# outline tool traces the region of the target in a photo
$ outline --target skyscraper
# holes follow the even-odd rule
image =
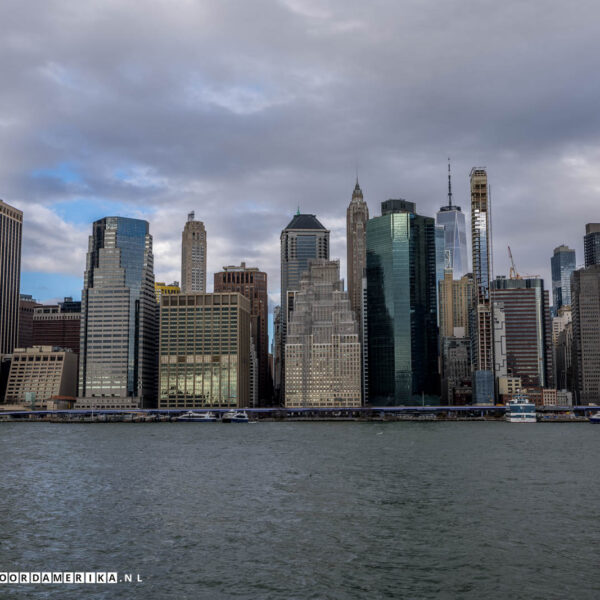
[[[357,179],[351,201],[347,209],[346,227],[347,231],[347,280],[348,292],[352,309],[360,321],[362,309],[362,281],[366,264],[366,225],[369,218],[369,211]]]
[[[188,219],[182,233],[182,252],[181,289],[182,293],[202,292],[206,292],[206,278],[207,244],[206,231],[203,222],[195,220],[195,212],[188,213]]]
[[[584,237],[584,248],[585,268],[596,264],[600,264],[600,223],[588,223],[586,226],[586,233]]]
[[[449,263],[455,278],[459,279],[469,271],[467,248],[466,225],[465,216],[460,207],[452,204],[452,195],[450,161],[448,164],[448,205],[442,206],[436,215],[436,225],[444,228],[444,248],[445,252],[449,258]]]
[[[571,275],[576,267],[576,257],[575,250],[569,248],[564,244],[555,248],[551,261],[552,283],[553,309],[553,314],[557,314],[559,307],[571,305],[571,285],[570,281]]]
[[[240,408],[249,406],[250,382],[249,376],[250,340],[250,301],[237,292],[164,295],[161,300],[160,315],[160,385],[159,408]]]
[[[126,407],[152,406],[156,399],[157,367],[157,307],[155,298],[152,243],[148,222],[142,220],[120,217],[107,217],[94,222],[89,242],[82,295],[79,383],[79,393],[82,398],[78,405]]]
[[[508,279],[498,276],[492,283],[491,295],[494,303],[502,305],[506,359],[506,373],[501,374],[513,377],[520,377],[523,387],[552,387],[554,383],[552,343],[552,329],[549,308],[549,293],[544,288],[544,281],[538,278],[518,279]]]
[[[593,264],[588,267],[574,271],[572,277],[573,364],[575,377],[575,385],[578,402],[580,404],[598,403],[600,395],[600,264]]]
[[[268,353],[268,308],[267,273],[261,271],[257,268],[247,267],[243,261],[240,266],[223,266],[223,272],[214,273],[214,292],[228,291],[240,293],[250,301],[250,312],[251,334],[258,361],[257,386],[258,401],[264,405],[271,399],[272,392],[269,380]]]
[[[382,203],[382,216],[370,219],[367,225],[367,274],[369,403],[376,405],[406,405],[423,400],[422,395],[431,403],[439,400],[437,349],[436,264],[435,226],[434,219],[415,214],[415,204],[402,200],[389,200]]]
[[[309,261],[316,258],[329,259],[329,237],[330,233],[318,220],[314,214],[302,214],[298,212],[282,232],[280,237],[281,251],[281,336],[280,344],[281,354],[279,381],[283,389],[285,385],[285,346],[288,316],[293,307],[293,292],[300,290],[300,281],[304,272],[308,270]]]
[[[287,339],[285,347],[285,407],[361,407],[361,349],[359,335],[359,325],[339,276],[339,261],[316,259],[309,263],[309,269],[301,279],[300,288],[294,295],[294,308],[289,314]]]
[[[490,270],[490,223],[488,211],[488,188],[487,173],[484,168],[472,168],[470,175],[471,199],[471,233],[472,245],[474,290],[471,321],[473,326],[471,331],[472,347],[472,358],[474,370],[473,379],[474,388],[473,393],[473,399],[475,403],[488,403],[494,400],[492,324],[489,292]]]
[[[0,200],[0,355],[12,353],[18,338],[20,283],[22,226],[24,213]]]

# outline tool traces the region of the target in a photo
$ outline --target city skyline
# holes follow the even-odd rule
[[[149,220],[156,242],[158,280],[179,280],[178,232],[185,214],[194,209],[211,237],[207,279],[223,264],[253,263],[271,275],[271,305],[277,298],[278,231],[296,209],[317,215],[331,231],[331,256],[340,258],[341,273],[346,273],[343,213],[357,166],[365,196],[375,204],[399,195],[417,203],[422,214],[433,215],[446,198],[446,158],[452,156],[454,201],[468,214],[468,171],[474,164],[488,167],[494,207],[494,264],[498,273],[509,272],[505,247],[510,244],[519,268],[550,281],[548,259],[554,246],[565,242],[583,258],[581,223],[594,222],[598,180],[595,168],[600,127],[588,75],[597,41],[591,16],[560,5],[547,7],[540,21],[533,5],[510,2],[491,7],[468,1],[458,12],[453,6],[379,4],[374,10],[356,3],[333,2],[322,8],[306,0],[259,3],[254,7],[204,3],[182,5],[176,13],[159,3],[141,16],[131,3],[120,2],[108,13],[92,1],[85,8],[60,0],[31,20],[24,7],[7,1],[0,9],[6,34],[1,39],[0,64],[5,75],[0,124],[0,146],[6,159],[0,167],[0,198],[30,215],[24,226],[23,290],[42,302],[80,293],[88,224],[112,214]],[[535,32],[522,26],[535,19]],[[268,232],[256,239],[251,231]],[[122,27],[134,18],[136,27]]]

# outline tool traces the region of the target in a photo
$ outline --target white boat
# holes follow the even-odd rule
[[[249,423],[249,417],[245,411],[234,410],[230,410],[223,414],[222,422],[227,423]]]
[[[599,411],[589,417],[590,424],[591,423],[600,424],[600,411]]]
[[[508,422],[515,423],[533,423],[537,422],[535,404],[529,401],[527,397],[523,395],[516,395],[506,406],[505,418]]]
[[[209,411],[200,413],[192,411],[189,411],[175,418],[176,421],[187,422],[216,422],[217,420],[215,414]]]

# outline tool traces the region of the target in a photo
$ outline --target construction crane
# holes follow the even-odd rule
[[[517,280],[523,279],[523,276],[517,271],[511,250],[510,246],[508,246],[508,253],[511,265],[510,267],[509,274],[509,279],[519,279]],[[536,275],[524,274],[524,278],[540,278],[540,276]]]

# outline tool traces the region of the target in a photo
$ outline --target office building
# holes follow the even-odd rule
[[[523,387],[538,387],[549,388],[554,385],[552,344],[551,339],[551,324],[549,306],[549,293],[544,288],[544,281],[538,278],[520,279],[508,279],[498,276],[492,283],[492,297],[494,305],[501,305],[504,322],[506,362],[504,373],[497,366],[496,371],[497,376],[504,375],[521,378]],[[496,320],[496,309],[493,316]]]
[[[257,362],[256,382],[257,388],[257,400],[262,406],[270,402],[272,394],[268,365],[268,310],[267,273],[261,271],[257,268],[246,267],[245,261],[239,266],[224,266],[223,271],[214,274],[214,292],[220,292],[227,291],[240,293],[250,301],[250,308],[251,334]]]
[[[78,406],[153,407],[156,401],[157,365],[157,320],[158,312],[155,298],[152,241],[148,223],[142,220],[120,217],[106,217],[93,223],[93,232],[89,239],[82,297],[79,380],[79,395]]]
[[[81,319],[81,302],[74,302],[70,297],[55,305],[44,305],[35,307],[33,317],[33,345],[40,346],[54,346],[69,349],[78,356],[80,349]]]
[[[316,259],[309,262],[309,269],[301,280],[299,290],[294,293],[294,307],[289,316],[287,337],[285,347],[285,404],[286,408],[331,407],[361,407],[361,349],[358,323],[339,273],[339,261]]]
[[[435,224],[433,219],[416,214],[414,203],[399,199],[382,202],[382,216],[370,219],[367,225],[367,275],[369,403],[376,405],[404,405],[439,402],[438,347],[436,294],[436,261]]]
[[[558,314],[552,320],[552,339],[554,354],[555,376],[555,387],[559,390],[573,390],[573,374],[572,361],[573,339],[572,311],[571,306],[563,306],[558,309]]]
[[[571,275],[576,267],[576,257],[575,250],[570,249],[567,245],[562,245],[555,248],[551,261],[552,288],[553,310],[553,314],[556,315],[558,310],[563,306],[570,306],[571,302],[571,286],[570,281]]]
[[[197,408],[244,408],[250,405],[250,350],[251,346],[250,325],[250,300],[236,292],[182,294],[163,296],[160,309],[160,353],[159,366],[160,380],[159,407],[188,409]]]
[[[181,280],[181,293],[206,292],[207,237],[205,227],[203,222],[195,220],[195,212],[188,213],[188,219],[182,233],[182,257]]]
[[[600,264],[594,264],[588,267],[574,271],[571,279],[572,291],[573,359],[574,377],[574,385],[578,404],[598,404],[600,399]]]
[[[77,375],[77,356],[69,350],[48,346],[35,346],[28,348],[15,348],[12,358],[9,377],[6,389],[5,400],[6,404],[17,404],[26,402],[26,394],[33,394],[33,400],[40,402],[45,402],[53,396],[65,396],[74,397],[76,393]]]
[[[473,401],[477,404],[488,404],[494,402],[494,391],[492,327],[492,320],[489,291],[490,275],[490,226],[487,171],[483,168],[472,168],[470,175],[471,203],[471,232],[473,275],[474,287],[471,322],[471,328],[473,375]]]
[[[441,398],[444,405],[460,405],[469,404],[472,398],[471,379],[470,339],[464,337],[452,337],[445,337],[441,338],[442,390]]]
[[[18,336],[20,285],[21,251],[23,212],[0,200],[0,355],[11,354],[18,341]]]
[[[586,233],[584,237],[584,249],[585,267],[600,264],[600,223],[588,223],[586,226]]]
[[[177,294],[181,292],[179,282],[175,281],[167,285],[165,282],[155,282],[155,288],[156,300],[157,304],[160,304],[160,300],[163,295]]]
[[[453,271],[447,268],[444,272],[444,277],[439,286],[440,291],[439,296],[440,307],[439,309],[440,319],[439,328],[441,337],[469,337],[469,311],[471,303],[473,291],[473,282],[472,275],[469,273],[458,279],[453,279]]]
[[[455,277],[458,279],[465,275],[469,272],[467,245],[466,222],[464,213],[461,212],[461,207],[453,204],[452,199],[452,194],[450,164],[448,162],[448,205],[442,206],[436,216],[436,225],[444,228],[444,253],[448,258],[449,268],[451,268]]]
[[[347,278],[348,292],[352,309],[360,322],[362,310],[362,283],[366,265],[366,225],[369,219],[369,211],[357,179],[351,201],[347,209],[346,229],[347,235]]]
[[[40,304],[30,295],[24,294],[20,294],[19,305],[19,322],[18,345],[19,348],[25,348],[30,347],[34,344],[33,339],[33,323],[34,311]]]
[[[329,259],[329,239],[330,233],[318,220],[314,214],[302,214],[298,212],[282,232],[280,237],[281,257],[281,356],[279,380],[282,394],[285,386],[285,346],[288,316],[293,308],[293,294],[300,289],[300,281],[302,276],[308,269],[309,261],[313,259]]]

